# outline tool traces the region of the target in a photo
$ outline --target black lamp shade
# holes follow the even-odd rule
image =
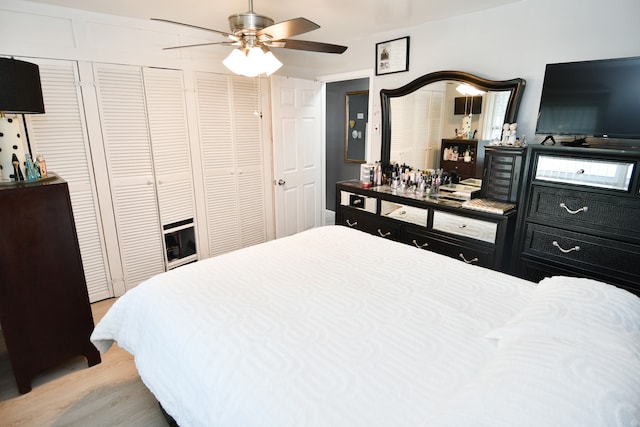
[[[28,113],[45,113],[38,65],[32,63],[6,58],[0,58],[0,112],[21,114]]]

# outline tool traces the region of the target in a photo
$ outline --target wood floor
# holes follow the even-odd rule
[[[32,391],[21,396],[17,389],[2,336],[0,333],[0,427],[11,426],[31,427],[60,426],[96,427],[103,426],[136,426],[163,427],[167,426],[156,400],[140,380],[131,355],[117,346],[112,347],[108,352],[102,355],[102,362],[88,369],[85,358],[80,357],[36,377],[32,382]],[[115,300],[111,299],[92,304],[94,323],[99,321]]]

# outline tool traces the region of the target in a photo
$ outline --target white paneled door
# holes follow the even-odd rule
[[[323,201],[322,170],[322,104],[321,99],[322,83],[314,81],[276,76],[271,76],[272,86],[271,90],[272,102],[274,159],[276,226],[276,238],[287,236],[322,225]]]
[[[102,228],[90,147],[88,137],[78,74],[78,67],[76,61],[38,59],[29,58],[25,60],[39,65],[43,96],[46,113],[41,115],[26,115],[31,147],[34,154],[42,153],[46,158],[48,169],[66,180],[68,184],[89,297],[92,302],[108,298],[114,296]],[[36,259],[34,267],[38,268]]]

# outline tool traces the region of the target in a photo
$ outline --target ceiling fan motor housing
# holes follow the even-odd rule
[[[241,13],[230,15],[228,19],[231,31],[233,33],[237,35],[249,34],[253,34],[265,28],[274,24],[274,22],[271,18],[250,12]]]

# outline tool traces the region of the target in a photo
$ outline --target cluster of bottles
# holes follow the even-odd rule
[[[27,181],[31,181],[47,177],[47,172],[46,163],[42,154],[38,154],[34,162],[32,159],[31,155],[27,152],[25,162],[25,178]]]
[[[472,161],[473,151],[470,146],[467,146],[463,154],[458,150],[458,146],[454,146],[452,147],[445,147],[443,151],[443,160],[448,161],[463,161],[468,163]]]
[[[433,170],[415,170],[404,164],[400,165],[396,164],[392,164],[388,172],[388,184],[394,189],[406,193],[413,193],[421,195],[429,196],[438,194],[440,185],[446,185],[450,183],[450,178],[448,174],[441,169]]]

